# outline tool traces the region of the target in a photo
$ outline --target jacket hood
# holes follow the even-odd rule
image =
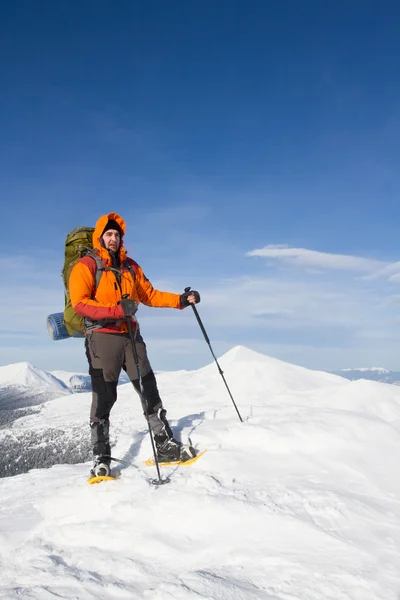
[[[121,243],[119,251],[119,254],[121,262],[126,258],[126,251],[123,245],[123,237],[126,231],[126,224],[123,218],[116,213],[112,212],[100,217],[96,223],[95,228],[93,235],[93,246],[97,251],[101,258],[105,260],[109,264],[111,260],[108,250],[101,245],[100,239],[102,235],[103,231],[107,224],[110,219],[115,220],[120,227],[122,232]]]

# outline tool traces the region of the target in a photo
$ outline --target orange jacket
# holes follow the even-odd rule
[[[96,264],[94,259],[89,257],[83,257],[73,267],[69,281],[69,288],[72,305],[76,313],[95,321],[108,319],[112,321],[95,330],[113,333],[123,333],[127,331],[127,326],[125,322],[120,323],[112,322],[123,318],[124,316],[121,306],[116,303],[127,293],[128,297],[149,306],[158,307],[180,308],[180,294],[176,294],[155,290],[144,274],[140,266],[126,255],[126,251],[123,245],[123,237],[121,237],[121,243],[119,252],[121,264],[121,282],[120,285],[113,271],[103,271],[97,290],[95,292],[95,284]],[[111,267],[111,258],[107,249],[102,246],[100,240],[103,231],[109,220],[113,219],[118,223],[124,236],[126,229],[125,221],[116,213],[110,213],[101,217],[96,224],[93,236],[93,245],[106,267]],[[127,260],[135,274],[135,281],[130,271],[122,264]]]

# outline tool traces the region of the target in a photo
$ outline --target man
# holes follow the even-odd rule
[[[127,256],[122,240],[126,230],[125,222],[117,213],[108,213],[97,221],[93,235],[93,246],[105,266],[96,290],[96,261],[90,256],[83,257],[73,267],[69,281],[69,287],[72,305],[76,313],[84,317],[86,340],[85,344],[92,384],[92,404],[90,413],[91,441],[93,446],[94,464],[92,470],[92,475],[109,474],[110,456],[109,425],[110,412],[117,398],[118,379],[122,368],[126,371],[136,390],[140,393],[139,380],[126,320],[127,315],[132,316],[127,310],[125,298],[154,307],[184,308],[201,300],[197,291],[176,294],[155,290],[137,263]],[[196,454],[192,447],[183,445],[174,439],[158,390],[155,376],[150,365],[144,342],[132,319],[141,376],[147,415],[154,437],[159,461],[187,460]]]

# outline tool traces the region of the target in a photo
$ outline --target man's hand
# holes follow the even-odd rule
[[[189,290],[191,291],[185,291],[180,297],[180,304],[182,308],[189,306],[192,304],[196,304],[200,302],[200,293],[194,290]]]
[[[125,317],[132,317],[136,312],[138,308],[138,305],[136,301],[132,299],[126,298],[122,298],[118,303],[122,308]]]

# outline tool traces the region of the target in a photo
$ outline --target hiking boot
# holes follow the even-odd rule
[[[110,456],[104,456],[98,455],[100,456],[94,456],[93,466],[90,473],[92,477],[104,477],[109,476],[110,472],[110,464],[111,460]]]
[[[197,453],[195,449],[190,445],[181,445],[180,454],[180,458],[181,462],[185,462],[195,457]]]
[[[166,440],[164,435],[159,436],[155,436],[155,439],[157,451],[157,457],[160,462],[178,462],[180,459],[180,454],[181,444],[173,438],[167,438]],[[164,438],[161,440],[156,438]]]
[[[173,438],[169,438],[164,434],[154,435],[157,451],[157,457],[159,462],[177,462],[181,461],[184,462],[192,458],[196,455],[196,451],[190,445],[184,445]]]

